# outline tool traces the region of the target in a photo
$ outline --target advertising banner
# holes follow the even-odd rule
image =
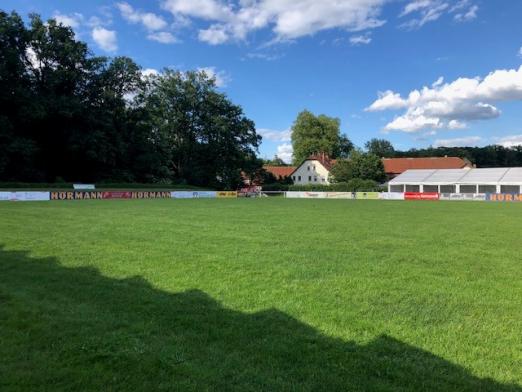
[[[11,200],[12,196],[12,192],[0,192],[0,201],[7,201]]]
[[[95,191],[75,191],[77,192],[69,191],[51,191],[50,194],[50,200],[80,200],[87,199],[85,200],[94,199],[103,199],[103,192]]]
[[[379,198],[382,200],[404,200],[404,193],[400,192],[384,192],[379,194]]]
[[[361,200],[375,200],[379,199],[379,193],[377,192],[355,192],[356,196],[356,199]]]
[[[102,197],[104,199],[128,199],[132,198],[132,192],[128,191],[105,191],[107,192],[103,192]]]
[[[289,198],[324,198],[328,197],[326,192],[306,192],[292,191],[290,192],[286,192],[286,197]]]
[[[217,192],[217,198],[237,198],[238,192],[236,191],[221,191]]]
[[[171,197],[174,198],[179,198],[183,199],[192,198],[216,198],[217,194],[217,192],[213,191],[173,191],[175,192],[171,192]]]
[[[326,198],[335,199],[353,199],[355,198],[355,194],[351,192],[327,192],[325,196]]]
[[[93,190],[95,189],[95,185],[93,184],[73,184],[73,189],[76,190]]]
[[[26,192],[12,192],[12,200],[17,201],[46,201],[50,200],[50,193],[48,192],[30,191]]]
[[[405,192],[404,195],[405,200],[439,200],[439,194],[437,193],[430,193],[432,192],[427,193],[413,192]]]
[[[104,191],[106,192],[98,191],[61,191],[56,192],[50,192],[50,200],[79,200],[102,199],[148,199],[171,198],[171,192],[167,191]]]
[[[488,194],[486,195],[486,199],[487,201],[506,202],[522,202],[522,194]]]
[[[440,200],[445,200],[445,201],[449,200],[454,201],[485,201],[486,199],[486,194],[472,194],[450,193],[442,193],[439,197]]]

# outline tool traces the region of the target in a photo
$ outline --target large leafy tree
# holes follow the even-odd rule
[[[358,150],[353,150],[348,159],[339,159],[332,169],[331,173],[335,182],[347,182],[354,179],[372,180],[378,182],[384,181],[386,177],[382,161],[377,155],[362,152]]]
[[[379,157],[384,158],[389,158],[394,157],[395,153],[394,147],[388,140],[384,139],[373,138],[366,143],[365,146],[368,152]]]
[[[153,134],[158,135],[158,142],[168,158],[168,165],[175,178],[195,184],[204,184],[219,187],[235,187],[241,182],[241,169],[251,166],[252,162],[259,167],[261,162],[255,157],[261,138],[256,133],[254,123],[245,117],[241,108],[233,103],[223,94],[216,90],[215,81],[203,72],[177,72],[166,69],[163,74],[153,77],[142,98],[147,111],[150,115]]]
[[[330,158],[334,158],[347,155],[353,147],[353,145],[346,136],[340,134],[340,119],[329,117],[325,115],[315,115],[309,111],[303,110],[297,117],[292,127],[292,137],[293,155],[294,163],[298,164],[312,154],[326,153]]]

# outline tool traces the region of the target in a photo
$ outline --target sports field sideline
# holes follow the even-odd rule
[[[419,202],[265,199],[164,200],[96,200],[0,204],[0,391],[52,390],[149,390],[328,391],[344,390],[451,391],[522,391],[522,278],[521,205],[472,202]]]

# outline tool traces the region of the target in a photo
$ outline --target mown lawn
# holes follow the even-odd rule
[[[522,391],[522,205],[462,202],[397,202],[330,200],[247,199],[239,200],[155,200],[0,203],[0,391],[68,390],[73,391],[227,391]]]

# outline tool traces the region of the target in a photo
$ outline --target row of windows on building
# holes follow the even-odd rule
[[[302,178],[301,176],[292,176],[292,180],[295,182],[301,182]],[[318,181],[318,177],[317,176],[313,176],[313,181],[316,182]],[[312,182],[312,176],[308,176],[308,182]],[[323,178],[321,178],[322,182],[325,182],[325,179]]]

